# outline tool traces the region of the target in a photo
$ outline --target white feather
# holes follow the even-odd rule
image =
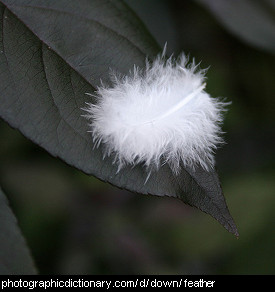
[[[103,86],[98,88],[96,96],[96,104],[88,103],[86,116],[90,121],[90,126],[95,145],[104,144],[104,155],[115,154],[118,169],[127,164],[134,165],[142,162],[149,170],[156,169],[163,163],[167,163],[175,173],[179,172],[181,162],[185,166],[194,167],[199,163],[206,171],[215,165],[214,151],[222,142],[220,125],[226,103],[212,97],[204,91],[205,85],[204,70],[199,71],[194,62],[189,65],[183,53],[177,61],[171,57],[166,61],[163,56],[159,56],[151,65],[148,61],[144,70],[134,67],[133,72],[129,72],[128,76],[120,77],[112,73],[113,86],[109,88]]]

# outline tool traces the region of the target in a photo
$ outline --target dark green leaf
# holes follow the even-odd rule
[[[17,221],[14,215],[10,209],[6,198],[4,194],[0,188],[0,223],[1,227],[0,238],[0,275],[31,275],[36,274],[36,270],[28,248],[24,239],[18,226]]]
[[[239,1],[235,0],[196,0],[210,10],[214,15],[228,30],[236,35],[242,40],[262,49],[264,49],[274,53],[275,51],[275,8],[273,0],[266,1],[244,0]]]
[[[231,232],[236,233],[236,228],[228,212],[216,174],[205,172],[200,169],[195,173],[184,171],[176,178],[167,166],[163,166],[158,172],[150,176],[146,183],[147,174],[142,166],[126,167],[118,173],[112,157],[103,159],[101,148],[94,150],[91,136],[88,132],[87,121],[81,117],[81,108],[85,107],[85,101],[92,101],[84,94],[88,92],[92,93],[100,83],[100,79],[107,83],[109,82],[109,68],[125,74],[135,65],[144,66],[146,57],[152,58],[159,52],[159,48],[138,19],[121,1],[115,0],[46,1],[40,0],[2,0],[1,10],[0,63],[0,81],[1,103],[0,112],[2,117],[26,136],[43,147],[53,155],[61,158],[69,164],[102,180],[137,193],[177,197],[189,204],[197,207],[210,214],[220,222]]]

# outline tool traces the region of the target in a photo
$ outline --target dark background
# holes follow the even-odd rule
[[[128,0],[127,2],[138,14],[162,47],[167,41],[167,52],[176,56],[182,51],[201,64],[201,68],[208,68],[207,90],[213,97],[225,97],[232,102],[223,127],[227,144],[217,152],[217,166],[229,209],[238,227],[240,235],[238,240],[211,217],[174,199],[139,195],[120,190],[82,173],[51,156],[2,121],[0,123],[1,144],[0,151],[0,182],[9,199],[32,253],[40,273],[86,274],[275,274],[275,167],[274,150],[275,144],[274,121],[274,97],[275,89],[274,68],[275,62],[273,53],[248,42],[226,28],[206,9],[195,1],[167,0]]]

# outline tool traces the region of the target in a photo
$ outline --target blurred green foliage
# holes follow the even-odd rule
[[[211,217],[185,205],[176,199],[139,195],[123,191],[82,173],[51,156],[4,123],[0,122],[1,145],[0,150],[0,184],[8,197],[31,250],[37,266],[42,274],[195,274],[275,274],[275,178],[274,95],[275,89],[274,74],[275,56],[248,45],[227,32],[213,17],[207,10],[192,1],[160,1],[155,13],[152,28],[147,14],[148,6],[139,7],[136,1],[131,0],[127,2],[134,7],[162,46],[167,41],[168,51],[178,53],[182,50],[201,63],[202,68],[210,66],[208,70],[207,90],[213,96],[225,96],[232,102],[224,124],[226,144],[217,154],[217,165],[227,202],[232,215],[239,229],[239,240],[225,230]]]

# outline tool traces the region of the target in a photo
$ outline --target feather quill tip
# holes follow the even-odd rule
[[[223,143],[221,125],[225,108],[229,104],[211,96],[205,92],[205,70],[199,70],[197,65],[193,62],[189,64],[186,57],[183,53],[178,59],[173,58],[165,59],[163,55],[158,56],[152,63],[147,62],[144,71],[135,66],[133,71],[126,76],[121,77],[112,72],[113,87],[99,87],[95,95],[96,103],[87,103],[86,113],[85,117],[89,119],[89,124],[95,145],[104,144],[104,156],[114,155],[119,170],[127,164],[134,165],[143,163],[149,171],[158,169],[163,163],[167,163],[175,174],[179,173],[181,164],[193,168],[197,165],[201,166],[207,171],[214,167],[215,163],[214,153],[216,148]]]

